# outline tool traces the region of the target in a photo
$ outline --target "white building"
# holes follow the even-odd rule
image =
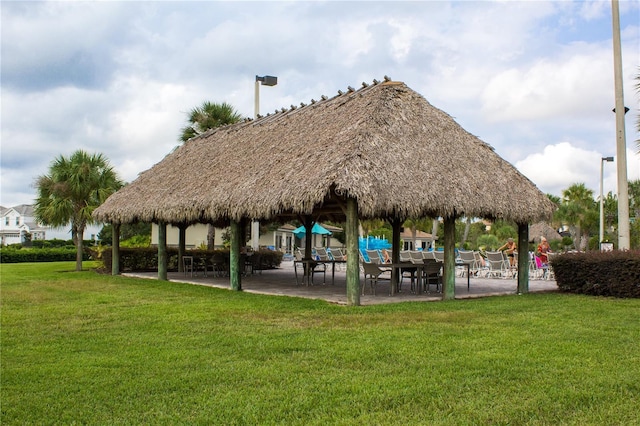
[[[70,225],[66,227],[56,228],[45,226],[37,222],[35,218],[33,205],[22,204],[17,206],[7,208],[0,206],[0,233],[1,245],[20,244],[26,240],[27,234],[31,234],[31,241],[40,240],[50,240],[54,239],[71,240],[71,236]],[[83,238],[95,240],[103,225],[87,225]]]
[[[286,224],[281,226],[276,230],[260,235],[259,244],[260,247],[267,247],[287,253],[293,253],[294,238],[293,234],[294,226]],[[207,244],[207,240],[208,224],[195,224],[186,228],[185,241],[185,246],[190,249],[197,248],[206,248]],[[179,228],[168,224],[166,233],[167,243],[168,246],[178,246],[179,240]],[[229,231],[227,229],[215,228],[214,248],[218,249],[224,247],[224,243],[223,234]],[[157,245],[158,241],[158,228],[157,224],[153,223],[151,233],[151,245]],[[251,240],[246,244],[252,246]]]
[[[30,233],[30,241],[45,239],[46,233],[46,229],[35,221],[33,210],[33,206],[23,204],[14,207],[6,208],[0,206],[0,236],[2,245],[15,244],[19,244],[27,240]]]
[[[296,238],[293,231],[297,228],[290,224],[283,224],[276,229],[260,235],[258,246],[277,250],[289,254],[293,253],[294,246],[304,247],[304,238],[300,239]],[[187,249],[207,247],[207,235],[208,225],[204,224],[195,224],[186,228],[185,245]],[[323,246],[328,247],[334,245],[343,245],[329,236],[313,235],[312,247]],[[179,240],[179,229],[168,224],[166,233],[167,243],[168,246],[178,246]],[[226,229],[215,228],[214,248],[224,248],[223,234],[229,230]],[[158,241],[158,227],[156,223],[152,224],[151,239],[151,245],[157,245]],[[342,228],[322,224],[323,227],[334,233],[343,232]],[[252,246],[251,239],[246,244]]]

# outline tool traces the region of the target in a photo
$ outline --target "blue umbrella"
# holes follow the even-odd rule
[[[333,233],[328,230],[317,223],[315,223],[312,228],[312,234],[323,235],[330,235]],[[306,236],[306,229],[304,226],[300,226],[302,227],[296,228],[293,232],[293,233],[296,237],[300,239]]]

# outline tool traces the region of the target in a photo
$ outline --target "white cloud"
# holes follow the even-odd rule
[[[600,168],[601,158],[608,156],[596,151],[579,148],[568,142],[561,142],[556,144],[546,146],[542,152],[531,154],[522,160],[515,163],[517,169],[535,183],[541,191],[559,196],[563,190],[576,183],[583,183],[597,195],[600,189]],[[605,162],[603,169],[604,182],[603,189],[604,193],[617,192],[617,157],[613,162]],[[627,180],[633,180],[640,179],[640,157],[627,148],[626,154],[627,158]]]
[[[496,75],[486,87],[482,97],[483,103],[482,112],[487,120],[498,122],[521,120],[533,121],[550,118],[554,120],[590,114],[599,114],[605,105],[609,105],[613,86],[613,75],[610,62],[611,55],[609,50],[591,45],[577,48],[558,58],[542,59],[533,64],[525,64],[518,68],[512,68]]]

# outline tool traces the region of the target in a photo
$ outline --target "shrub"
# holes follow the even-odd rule
[[[145,271],[157,271],[158,255],[157,247],[133,248],[120,247],[120,272]],[[252,264],[254,270],[273,269],[279,267],[283,257],[281,252],[269,250],[260,250],[250,257]],[[187,250],[186,254],[198,259],[201,264],[205,261],[209,262],[215,254],[220,254],[228,259],[230,255],[229,250],[212,250],[196,249],[194,250]],[[112,251],[110,247],[106,247],[101,250],[91,249],[94,258],[102,260],[105,270],[110,273],[112,269]],[[167,271],[178,271],[178,249],[170,246],[167,250]]]
[[[551,261],[557,284],[561,291],[591,295],[640,298],[640,251],[616,251],[606,252],[592,251],[584,253],[568,253],[554,256]]]
[[[76,261],[76,248],[72,246],[71,247],[53,248],[27,248],[17,249],[9,247],[2,248],[0,252],[0,263],[7,263],[40,262]],[[90,254],[88,250],[85,250],[83,256],[83,260],[90,260]]]
[[[33,248],[51,248],[70,247],[74,247],[74,244],[72,240],[51,239],[53,240],[36,240],[32,242]]]

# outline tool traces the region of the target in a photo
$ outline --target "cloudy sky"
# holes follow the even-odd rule
[[[260,88],[260,113],[305,102],[387,76],[405,83],[487,143],[534,182],[543,192],[558,195],[572,183],[582,182],[598,194],[601,156],[616,156],[611,7],[610,1],[530,1],[292,2],[134,1],[122,2],[1,2],[1,205],[7,207],[35,200],[34,178],[47,172],[53,158],[81,149],[106,155],[122,179],[128,182],[160,160],[178,144],[179,131],[186,123],[186,112],[205,101],[231,103],[243,116],[253,116],[255,75],[277,75],[278,86]],[[638,94],[634,87],[640,68],[640,1],[620,1],[625,106],[632,108],[626,118],[628,179],[640,179],[640,156],[636,155]],[[616,191],[615,162],[605,164],[605,191]]]

